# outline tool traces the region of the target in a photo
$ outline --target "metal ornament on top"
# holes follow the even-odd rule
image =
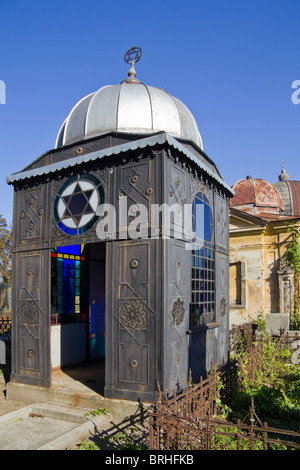
[[[139,47],[133,47],[126,52],[124,56],[124,61],[129,64],[131,64],[131,67],[128,73],[128,78],[124,79],[122,83],[124,82],[127,83],[142,83],[136,77],[136,71],[134,65],[141,59],[142,55],[142,49]]]

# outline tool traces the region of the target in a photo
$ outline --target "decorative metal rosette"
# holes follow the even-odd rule
[[[22,323],[27,326],[32,326],[40,324],[39,323],[39,307],[35,301],[33,300],[28,300],[23,303],[21,307],[20,316]]]
[[[185,307],[184,303],[182,299],[179,298],[174,302],[172,312],[172,320],[174,325],[177,326],[178,326],[183,322],[184,318],[185,311]]]
[[[124,303],[121,310],[120,314],[120,318],[123,325],[127,328],[132,329],[136,329],[141,327],[145,324],[147,317],[147,308],[145,304],[140,300],[136,299],[137,300],[131,300]]]

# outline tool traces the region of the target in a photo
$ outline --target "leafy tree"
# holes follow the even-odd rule
[[[287,250],[286,254],[289,261],[293,266],[295,278],[294,283],[295,292],[294,295],[295,303],[294,316],[293,321],[295,329],[300,329],[300,227],[293,226],[288,229],[289,232],[291,232],[292,238],[290,245]]]
[[[2,278],[2,282],[7,283],[9,286],[11,283],[11,270],[12,248],[12,233],[11,229],[8,225],[5,218],[0,214],[0,275]]]

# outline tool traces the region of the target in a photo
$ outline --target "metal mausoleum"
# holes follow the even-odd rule
[[[210,370],[211,363],[219,367],[227,362],[228,346],[228,263],[229,247],[228,214],[232,190],[223,180],[215,164],[203,151],[201,138],[194,118],[186,106],[164,90],[143,84],[136,78],[135,65],[141,54],[140,48],[134,48],[125,55],[125,60],[132,65],[127,78],[118,85],[106,86],[84,98],[75,106],[60,129],[55,148],[45,153],[21,171],[8,177],[6,181],[14,187],[12,323],[12,367],[11,382],[51,388],[52,369],[88,361],[98,357],[105,357],[104,397],[149,401],[156,400],[158,387],[171,392],[186,387],[190,369],[195,383]]]

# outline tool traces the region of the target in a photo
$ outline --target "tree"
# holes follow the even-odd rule
[[[0,214],[0,275],[2,278],[2,282],[7,283],[10,287],[11,279],[11,271],[12,249],[12,232],[7,223],[5,218]]]
[[[299,329],[300,325],[300,226],[294,226],[287,229],[292,235],[292,240],[287,250],[287,257],[293,267],[295,276],[294,280],[295,300],[295,305],[293,322],[296,329]]]

